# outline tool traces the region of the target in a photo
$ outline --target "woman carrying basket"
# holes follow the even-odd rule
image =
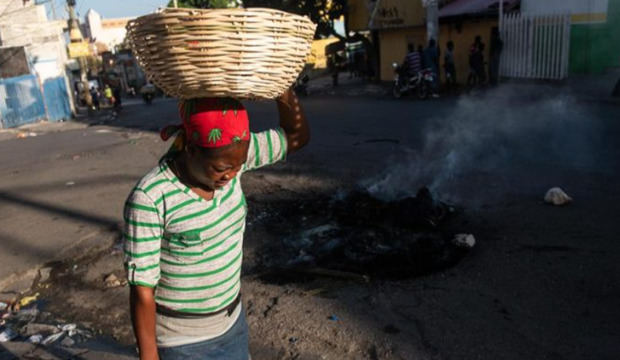
[[[248,329],[241,303],[240,279],[243,238],[247,208],[239,177],[245,172],[276,163],[304,146],[309,141],[309,128],[295,93],[289,90],[276,99],[280,120],[279,128],[257,133],[250,133],[247,114],[242,104],[234,99],[213,98],[182,101],[179,107],[183,125],[165,128],[161,134],[164,141],[176,133],[177,137],[172,147],[155,168],[140,180],[129,196],[124,209],[125,222],[124,235],[125,262],[131,287],[130,298],[132,319],[141,359],[249,359],[248,342]]]

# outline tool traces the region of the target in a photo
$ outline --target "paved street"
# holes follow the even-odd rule
[[[410,341],[429,359],[614,359],[620,351],[619,338],[620,246],[617,240],[617,216],[620,212],[620,107],[613,103],[585,101],[556,88],[508,85],[491,92],[422,102],[411,99],[394,100],[383,96],[313,96],[301,99],[312,127],[312,143],[300,153],[290,157],[287,163],[247,175],[247,195],[259,193],[262,185],[307,196],[364,186],[386,200],[415,194],[421,186],[427,186],[442,199],[463,208],[478,242],[474,252],[452,269],[420,279],[388,283],[392,287],[412,289],[415,320],[399,316],[396,308],[393,320],[399,328],[417,327],[417,331],[398,334],[396,345]],[[37,129],[38,136],[0,140],[0,264],[0,286],[6,286],[4,296],[9,296],[14,280],[32,281],[33,270],[49,262],[111,246],[117,240],[124,200],[134,183],[153,166],[168,145],[159,141],[157,132],[163,125],[178,122],[175,101],[159,98],[150,106],[131,100],[114,120],[106,114],[75,124],[55,127],[53,132]],[[254,131],[278,124],[275,103],[247,103]],[[560,186],[575,199],[573,204],[560,208],[542,204],[543,195],[552,186]]]

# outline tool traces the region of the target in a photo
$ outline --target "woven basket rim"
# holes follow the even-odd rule
[[[275,13],[284,15],[290,18],[296,18],[299,20],[305,21],[314,26],[316,26],[309,17],[304,15],[301,15],[276,9],[263,7],[235,8],[200,9],[198,8],[176,8],[166,7],[160,9],[154,13],[141,16],[128,21],[126,27],[127,29],[137,23],[147,19],[161,17],[173,12],[196,12],[207,13],[220,12],[224,13],[237,12],[250,12],[254,11]]]
[[[273,98],[291,84],[303,66],[304,60],[309,52],[316,27],[309,17],[271,8],[247,8],[204,9],[184,8],[165,8],[156,13],[145,15],[130,21],[126,26],[128,39],[138,61],[148,78],[169,95],[182,98],[209,96],[230,96],[240,98]]]

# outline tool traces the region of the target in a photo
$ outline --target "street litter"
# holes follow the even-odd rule
[[[29,336],[39,334],[52,334],[56,333],[60,331],[56,326],[52,325],[36,323],[32,322],[33,323],[26,324],[19,332],[24,336]]]
[[[332,321],[339,321],[339,318],[335,315],[331,314],[333,315],[331,315],[327,318]]]
[[[74,345],[75,343],[75,341],[70,337],[66,337],[61,341],[61,345],[66,347],[70,347]]]
[[[10,341],[14,339],[19,335],[7,326],[0,334],[0,343]]]
[[[7,309],[8,308],[8,304],[3,302],[0,302],[0,311],[3,311]]]
[[[121,281],[114,273],[107,275],[104,280],[104,283],[106,288],[110,288],[117,287],[122,285]]]
[[[39,315],[39,310],[35,307],[27,309],[15,310],[16,314],[13,314],[13,317],[21,321],[29,321],[35,318]]]
[[[39,293],[35,293],[37,294],[30,296],[26,296],[21,299],[20,299],[19,303],[21,307],[24,307],[31,303],[37,299],[39,295]]]
[[[36,137],[37,135],[37,133],[31,132],[20,132],[17,134],[17,138],[23,138],[32,137]]]
[[[73,181],[68,181],[70,182],[66,182],[65,185],[66,186],[71,186],[75,185],[75,182]]]
[[[552,187],[554,188],[549,189],[545,195],[544,200],[547,203],[552,204],[556,206],[560,206],[568,204],[574,200],[570,196],[565,193],[561,188],[557,187]]]
[[[57,341],[65,335],[65,333],[63,332],[58,332],[60,333],[53,334],[45,338],[41,343],[44,345],[48,345],[53,343]]]
[[[473,235],[469,234],[457,234],[453,240],[453,243],[459,246],[467,248],[472,248],[475,246],[476,242],[475,238]]]
[[[39,279],[39,283],[42,283],[46,281],[50,278],[50,276],[52,269],[51,267],[46,267],[39,269],[39,274],[40,278]]]
[[[67,332],[69,336],[72,336],[76,334],[76,330],[77,328],[76,324],[64,324],[66,325],[62,325],[60,328],[63,332]]]
[[[39,334],[37,334],[29,337],[26,341],[26,342],[30,343],[37,344],[41,343],[43,340],[43,336]]]

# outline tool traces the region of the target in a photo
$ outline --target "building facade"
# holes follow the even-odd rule
[[[86,36],[91,39],[92,42],[97,43],[104,44],[109,51],[114,51],[116,46],[122,44],[125,39],[126,33],[126,24],[134,18],[123,18],[103,19],[99,13],[92,9],[89,9],[86,14],[85,21],[87,32]]]
[[[66,21],[52,21],[48,20],[44,4],[38,5],[33,0],[0,0],[0,9],[4,9],[0,15],[0,47],[4,49],[16,49],[23,48],[26,61],[27,74],[2,79],[0,106],[0,112],[3,118],[3,126],[17,126],[23,123],[43,119],[54,121],[70,118],[73,111],[74,106],[71,94],[71,86],[65,68],[68,60],[67,56],[64,32]],[[46,111],[42,115],[29,110],[42,108]]]
[[[562,13],[567,13],[571,15],[571,34],[569,64],[570,73],[603,73],[607,68],[620,66],[620,0],[548,0],[544,1],[536,0],[522,0],[521,12],[533,15],[548,15]]]

